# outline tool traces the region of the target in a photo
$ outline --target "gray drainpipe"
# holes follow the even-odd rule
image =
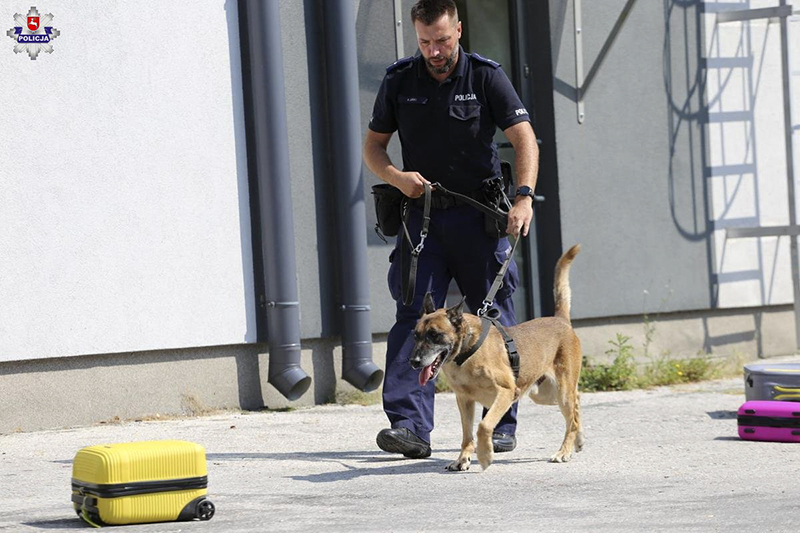
[[[355,19],[352,0],[319,0],[322,12],[325,64],[336,68],[326,68],[322,65],[316,65],[324,70],[328,107],[328,141],[331,173],[329,181],[333,185],[337,228],[336,236],[341,294],[343,359],[342,364],[342,378],[360,390],[371,391],[379,387],[383,379],[383,372],[372,362],[372,337],[370,320],[369,275],[367,270],[366,237],[367,233],[362,174],[362,149]],[[311,61],[321,61],[320,50],[310,51]]]
[[[253,141],[247,144],[254,147],[264,273],[269,360],[268,381],[289,400],[296,400],[306,392],[312,380],[300,367],[300,324],[295,255],[287,122],[285,104],[284,78],[279,5],[277,1],[248,0],[240,3],[240,16],[245,17],[248,39],[250,76],[249,84],[252,97]]]

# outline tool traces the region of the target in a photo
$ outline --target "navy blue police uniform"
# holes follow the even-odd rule
[[[404,171],[417,171],[430,182],[439,182],[446,188],[466,195],[479,191],[484,180],[501,175],[500,162],[493,139],[497,127],[503,130],[522,121],[529,121],[529,116],[512,85],[498,63],[459,48],[458,62],[450,76],[441,84],[428,73],[423,56],[419,55],[399,60],[389,67],[377,95],[369,128],[378,133],[398,132],[401,143]],[[443,306],[450,283],[454,278],[472,313],[479,309],[499,269],[512,249],[508,240],[491,237],[484,231],[484,214],[470,205],[446,202],[435,193],[430,217],[429,232],[418,260],[417,280],[412,305],[403,305],[402,293],[401,253],[409,253],[408,246],[401,248],[402,231],[390,256],[388,280],[390,292],[396,303],[396,322],[389,333],[383,394],[384,410],[393,428],[406,428],[428,443],[433,426],[434,383],[420,386],[419,371],[411,368],[409,359],[413,346],[413,329],[419,317],[425,292],[430,291],[438,308]],[[511,296],[519,281],[517,265],[512,260],[493,305],[501,311],[501,324],[514,325],[516,320]],[[410,206],[409,233],[417,244],[422,224],[421,202],[415,201]],[[494,432],[514,435],[516,427],[516,403],[497,424]]]

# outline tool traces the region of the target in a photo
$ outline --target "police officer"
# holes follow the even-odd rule
[[[466,53],[458,42],[463,31],[453,0],[419,0],[410,11],[421,54],[396,61],[388,69],[377,95],[364,146],[364,161],[372,172],[401,191],[411,200],[409,234],[420,238],[424,184],[439,182],[447,189],[464,194],[476,194],[486,179],[501,175],[500,162],[492,137],[499,126],[515,148],[518,190],[508,217],[507,233],[526,236],[532,219],[532,196],[538,170],[538,148],[528,114],[500,65],[475,53]],[[408,361],[413,345],[413,328],[420,315],[424,294],[430,291],[438,308],[443,306],[451,279],[455,279],[471,311],[479,309],[500,267],[512,249],[506,238],[491,237],[484,229],[484,214],[469,205],[455,202],[434,190],[428,235],[418,261],[413,304],[404,306],[401,291],[402,273],[400,253],[408,254],[409,246],[401,247],[402,230],[390,258],[389,287],[397,306],[396,321],[388,336],[383,402],[391,427],[380,432],[375,440],[382,450],[416,459],[430,456],[430,434],[433,428],[434,383],[420,384],[419,372],[412,369]],[[504,326],[516,323],[511,295],[518,282],[517,266],[511,262],[495,301]],[[511,451],[516,445],[516,403],[496,426],[492,444],[495,452]],[[395,130],[399,132],[403,162],[402,170],[396,167],[387,154],[387,146]]]

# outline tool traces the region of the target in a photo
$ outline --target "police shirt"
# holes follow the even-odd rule
[[[528,113],[506,75],[497,63],[473,53],[466,53],[460,46],[458,62],[449,77],[441,84],[432,77],[427,70],[423,56],[410,57],[399,60],[389,67],[377,95],[369,128],[377,133],[391,133],[398,130],[402,148],[403,165],[404,171],[417,171],[430,182],[440,182],[447,188],[464,194],[477,190],[484,179],[500,175],[500,162],[493,139],[497,126],[503,130],[522,121],[529,121]]]

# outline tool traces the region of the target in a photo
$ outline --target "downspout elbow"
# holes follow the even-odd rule
[[[269,325],[269,359],[268,382],[276,388],[288,400],[293,401],[301,397],[309,388],[312,380],[302,369],[300,365],[301,353],[301,345],[297,341],[300,337],[299,331],[295,326],[299,325],[299,302],[267,302],[267,321]]]
[[[343,345],[342,378],[356,388],[365,392],[375,391],[381,384],[385,373],[372,362],[372,346],[368,315],[371,307],[367,305],[342,305],[344,326]]]

